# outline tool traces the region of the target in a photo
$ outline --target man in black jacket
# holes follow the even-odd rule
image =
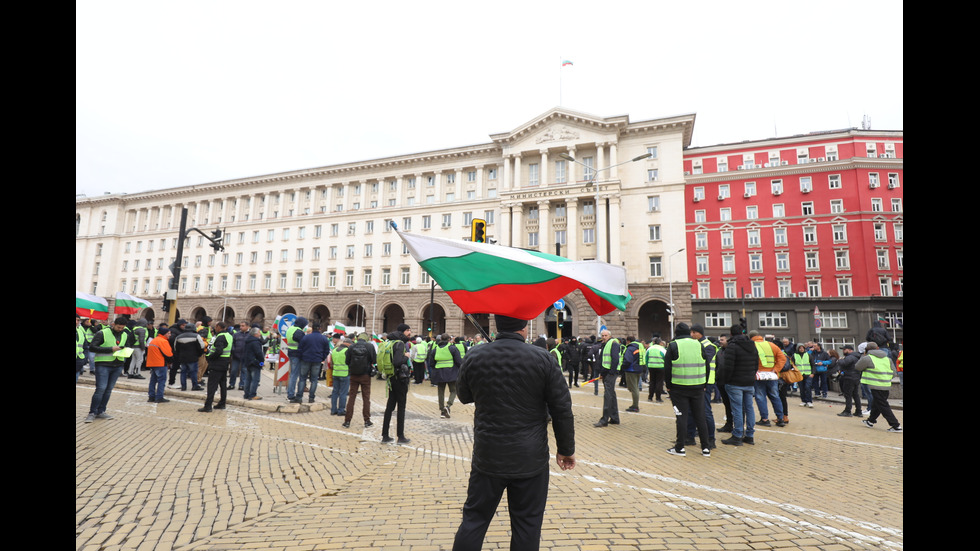
[[[754,432],[755,420],[754,405],[755,377],[759,364],[757,345],[744,334],[744,329],[739,323],[730,328],[730,336],[722,356],[724,362],[715,365],[719,372],[719,379],[725,381],[724,390],[729,396],[731,404],[731,415],[728,422],[732,425],[732,437],[722,440],[723,444],[738,446],[745,444],[754,444]]]
[[[454,551],[480,549],[503,492],[507,490],[512,536],[510,549],[538,550],[549,481],[549,459],[547,421],[550,414],[557,444],[556,460],[562,470],[575,468],[574,428],[570,394],[556,361],[547,351],[527,344],[527,321],[496,314],[497,338],[492,343],[471,349],[466,355],[458,379],[458,397],[462,403],[475,403],[473,459],[463,517],[455,538]]]
[[[387,380],[389,391],[382,429],[382,442],[388,443],[393,441],[389,432],[392,413],[397,409],[396,418],[396,433],[398,440],[398,444],[407,444],[411,441],[406,438],[404,429],[407,395],[412,373],[408,345],[411,335],[410,325],[400,324],[388,337],[392,342],[390,352],[392,365],[395,371]]]
[[[847,417],[854,416],[863,417],[860,387],[860,374],[856,369],[857,362],[860,358],[860,354],[855,353],[853,346],[848,344],[842,347],[842,351],[844,355],[838,362],[839,374],[838,381],[845,398],[845,403],[844,410],[837,416]],[[852,401],[854,411],[852,412]]]

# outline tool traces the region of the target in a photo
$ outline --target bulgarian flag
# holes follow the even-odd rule
[[[333,332],[335,333],[339,333],[343,335],[346,335],[346,328],[343,324],[339,323],[335,323]]]
[[[581,291],[592,308],[599,316],[617,310],[624,310],[631,296],[628,290],[625,268],[595,261],[574,261],[555,255],[497,245],[408,234],[396,230],[412,255],[464,313],[494,313],[527,320],[535,317],[556,301],[577,289]]]
[[[76,314],[83,317],[100,320],[108,320],[109,313],[107,300],[97,296],[76,291]]]
[[[567,66],[571,66],[573,65],[572,61],[566,59],[562,61],[562,67]]]
[[[152,306],[150,302],[132,296],[121,292],[117,292],[114,304],[114,313],[122,315],[133,315],[137,313],[141,310]]]

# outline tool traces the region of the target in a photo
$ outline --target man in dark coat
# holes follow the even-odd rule
[[[755,377],[759,364],[759,354],[755,343],[744,334],[744,329],[739,323],[730,328],[730,336],[722,356],[723,362],[716,365],[721,380],[725,381],[724,389],[731,401],[731,415],[729,421],[732,425],[732,437],[722,440],[723,444],[738,446],[745,444],[754,444],[754,432],[755,420],[754,405]]]
[[[539,548],[549,480],[549,457],[547,423],[550,415],[557,444],[556,460],[562,470],[575,468],[574,428],[570,394],[556,361],[547,351],[527,344],[527,321],[496,315],[497,337],[492,343],[471,349],[466,355],[458,379],[458,395],[461,403],[475,403],[473,457],[466,501],[463,508],[463,518],[455,537],[454,551],[479,549],[505,489],[508,496],[512,538],[510,548],[533,551]]]

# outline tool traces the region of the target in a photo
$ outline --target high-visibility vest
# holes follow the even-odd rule
[[[865,369],[862,373],[860,382],[871,386],[878,387],[890,388],[893,375],[891,367],[891,361],[888,357],[880,358],[874,355],[870,355],[873,364],[872,368]]]
[[[297,350],[298,346],[298,341],[294,340],[294,336],[296,331],[302,332],[302,330],[294,325],[287,330],[285,337],[287,341],[288,350],[292,351]]]
[[[429,341],[422,341],[415,344],[416,352],[416,363],[423,363],[427,357]]]
[[[452,367],[454,363],[448,343],[443,346],[437,346],[435,350],[434,357],[435,363],[433,367],[439,369]]]
[[[465,355],[466,349],[465,345],[462,343],[456,343],[455,345],[457,348],[459,352],[460,357],[461,361]]]
[[[646,367],[646,353],[642,343],[635,341],[632,343],[637,345],[636,361],[640,367]]]
[[[120,340],[117,342],[109,327],[105,327],[101,331],[103,335],[103,346],[110,347],[115,343],[115,346],[126,347],[128,339],[129,333],[124,330],[121,335]],[[111,351],[107,353],[103,352],[96,354],[94,359],[95,363],[109,363],[114,361],[115,357]]]
[[[346,347],[336,347],[330,354],[333,373],[333,378],[346,377],[349,375],[349,369],[346,363]]]
[[[85,355],[84,354],[84,344],[86,341],[85,330],[79,325],[76,329],[76,359],[83,359]]]
[[[232,336],[224,331],[217,335],[212,343],[212,347],[217,340],[217,339],[224,337],[223,339],[225,342],[225,346],[221,353],[220,358],[230,358],[232,349]]]
[[[809,354],[804,352],[802,355],[795,353],[793,354],[794,363],[798,371],[805,376],[810,375],[812,371],[811,367]]]
[[[619,371],[619,370],[623,363],[624,351],[623,347],[620,347],[619,354],[619,360],[616,366],[611,366],[611,349],[613,343],[619,344],[618,340],[614,338],[610,338],[604,345],[601,354],[601,365],[603,369],[614,371]]]
[[[678,355],[677,360],[672,362],[671,375],[671,382],[678,385],[691,386],[704,385],[707,379],[705,359],[703,357],[703,348],[700,342],[690,338],[681,338],[676,340]]]
[[[557,346],[555,348],[551,350],[551,352],[556,358],[559,366],[563,365],[562,364],[562,355],[560,351]]]
[[[715,374],[716,364],[717,348],[711,341],[704,337],[700,342],[702,346],[707,349],[710,346],[716,348],[714,353],[709,361],[709,371],[707,381],[708,384],[715,384]]]
[[[651,345],[646,352],[646,364],[649,369],[660,369],[664,368],[664,362],[663,357],[666,351],[665,348],[660,345]]]
[[[903,354],[904,350],[901,350],[899,354],[897,360],[897,371],[899,372],[903,372]]]
[[[764,341],[754,341],[756,347],[759,355],[761,365],[760,369],[771,370],[775,365],[775,355],[772,348],[768,342]]]

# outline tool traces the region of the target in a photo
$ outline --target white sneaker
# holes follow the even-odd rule
[[[90,423],[94,422],[96,418],[95,415],[90,413],[85,419],[84,422],[86,423]]]
[[[806,403],[806,406],[810,408],[813,408],[814,407],[812,403],[813,402],[810,402]]]

